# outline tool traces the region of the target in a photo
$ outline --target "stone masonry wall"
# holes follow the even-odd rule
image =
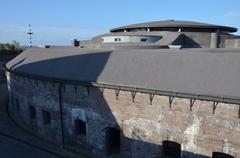
[[[51,84],[47,82],[38,82],[35,80],[31,80],[14,75],[7,74],[7,78],[8,82],[8,86],[10,93],[10,104],[9,108],[10,112],[14,115],[17,121],[25,128],[29,128],[36,134],[43,137],[47,140],[51,141],[57,144],[61,143],[61,137],[62,139],[61,132],[60,119],[58,95],[57,85]],[[51,125],[43,125],[43,121],[42,112],[43,110],[47,111],[51,113]],[[29,106],[33,106],[36,111],[36,119],[30,119],[29,115]],[[17,107],[17,99],[19,103],[19,107]]]
[[[166,140],[172,141],[181,144],[181,153],[182,157],[211,157],[213,152],[222,152],[240,158],[240,121],[238,117],[239,106],[235,105],[219,103],[213,115],[213,102],[196,100],[190,112],[189,106],[189,99],[178,98],[174,98],[170,108],[169,103],[169,97],[165,96],[154,96],[151,106],[150,101],[149,94],[137,93],[133,101],[131,92],[125,91],[120,91],[118,98],[116,96],[115,90],[107,89],[100,89],[96,87],[89,87],[77,85],[61,85],[60,94],[58,90],[60,84],[29,79],[24,78],[7,73],[8,84],[12,100],[9,109],[15,119],[20,124],[40,136],[55,143],[60,144],[64,141],[64,145],[77,149],[85,150],[101,157],[105,157],[106,145],[106,127],[112,127],[121,130],[121,153],[115,156],[122,157],[153,158],[162,156],[162,142]],[[79,137],[75,135],[75,129],[74,122],[76,119],[83,120],[86,124],[86,137]],[[51,125],[43,125],[42,110],[50,111],[51,115]],[[29,116],[29,105],[36,107],[36,120],[31,120]],[[62,140],[61,123],[61,114],[59,101],[61,101],[63,124],[63,136],[64,140]],[[16,98],[19,100],[20,110],[16,108]],[[61,95],[61,100],[59,100],[59,94]]]

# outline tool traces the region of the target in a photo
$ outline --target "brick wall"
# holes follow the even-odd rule
[[[181,145],[181,157],[211,157],[212,152],[221,152],[226,153],[235,157],[240,157],[240,122],[238,116],[239,106],[230,104],[219,103],[216,108],[213,115],[213,102],[196,100],[193,105],[191,112],[190,109],[190,100],[182,98],[174,98],[170,107],[168,96],[159,96],[155,95],[151,104],[149,94],[137,93],[133,101],[132,93],[127,91],[120,91],[119,95],[117,99],[115,90],[107,89],[100,89],[96,87],[89,87],[77,85],[62,85],[59,94],[59,89],[60,83],[44,82],[8,74],[8,84],[10,92],[13,98],[10,105],[10,111],[16,120],[25,128],[27,128],[36,134],[60,145],[62,141],[61,116],[63,121],[63,132],[64,144],[74,149],[88,151],[93,154],[105,157],[107,151],[106,138],[107,137],[106,130],[109,127],[117,129],[120,131],[121,142],[120,147],[120,153],[116,152],[115,157],[149,157],[161,157],[163,148],[162,142],[167,140],[175,142]],[[75,120],[80,120],[86,123],[86,135],[78,136],[76,134]],[[42,109],[51,113],[51,125],[45,125],[43,123]],[[36,107],[36,120],[31,120],[29,116],[29,105]],[[16,108],[15,97],[19,99],[20,111]],[[60,104],[62,107],[62,112],[60,109]]]

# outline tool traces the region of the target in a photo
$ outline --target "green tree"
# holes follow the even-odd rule
[[[0,50],[6,49],[5,48],[4,44],[0,44]]]
[[[15,40],[13,40],[12,43],[13,46],[14,44],[15,48],[18,48],[20,45],[20,43]]]

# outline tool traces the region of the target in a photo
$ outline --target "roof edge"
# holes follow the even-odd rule
[[[169,28],[183,27],[188,28],[204,28],[217,29],[224,30],[230,32],[237,32],[238,30],[237,28],[228,26],[219,25],[204,23],[196,22],[192,21],[188,21],[172,20],[166,20],[164,21],[154,21],[142,23],[138,23],[129,25],[122,26],[110,29],[110,32],[116,32],[122,30],[128,29],[151,28],[164,28],[162,27]]]
[[[91,86],[95,87],[113,89],[118,90],[135,92],[144,93],[155,95],[156,95],[181,98],[198,100],[205,101],[211,101],[219,103],[219,102],[223,103],[234,104],[240,104],[240,98],[227,96],[227,97],[202,94],[194,94],[182,92],[176,92],[164,90],[151,89],[147,88],[139,87],[134,87],[126,85],[116,85],[105,83],[94,82],[88,81],[83,81],[69,80],[57,78],[41,76],[17,71],[14,71],[8,68],[7,67],[5,63],[2,68],[5,72],[7,72],[23,77],[33,79],[46,81],[59,83],[60,84],[70,84],[77,85],[75,84],[86,86]]]

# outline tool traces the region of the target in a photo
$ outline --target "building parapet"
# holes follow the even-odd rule
[[[44,81],[48,82],[52,82],[62,84],[78,85],[85,86],[88,90],[89,92],[89,87],[96,87],[100,89],[102,93],[104,93],[104,89],[111,89],[115,91],[116,98],[118,101],[118,97],[120,93],[120,91],[127,91],[131,92],[133,103],[135,97],[137,93],[142,93],[149,94],[149,100],[151,105],[155,95],[161,96],[165,96],[169,97],[169,105],[170,109],[174,98],[180,98],[189,99],[190,110],[191,112],[195,101],[197,100],[204,101],[208,101],[212,102],[213,114],[214,114],[218,104],[221,103],[239,105],[238,118],[240,118],[240,98],[228,97],[220,97],[216,96],[199,94],[195,94],[179,92],[168,91],[162,90],[150,89],[139,87],[132,87],[124,85],[114,85],[110,84],[93,82],[85,81],[80,81],[61,79],[57,78],[40,76],[36,75],[19,72],[14,71],[7,68],[6,65],[2,65],[5,72],[8,72],[14,75],[32,79]]]

